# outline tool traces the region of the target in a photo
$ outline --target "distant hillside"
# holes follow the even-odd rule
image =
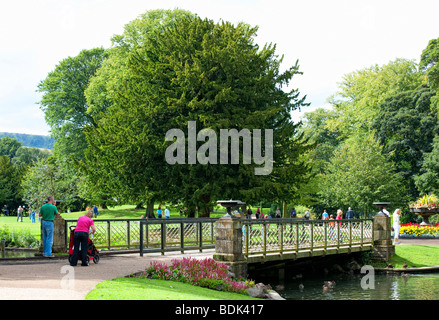
[[[36,135],[27,134],[15,133],[0,132],[0,139],[7,136],[11,138],[13,138],[22,143],[23,146],[28,147],[33,147],[47,149],[52,149],[54,141],[50,136]]]

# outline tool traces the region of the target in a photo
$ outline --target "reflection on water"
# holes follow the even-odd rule
[[[439,300],[439,274],[417,274],[405,276],[398,274],[375,274],[374,289],[363,289],[361,286],[362,273],[357,275],[337,275],[321,277],[314,276],[307,278],[291,280],[284,283],[285,289],[277,291],[283,298],[294,300],[393,300]],[[323,288],[324,281],[335,281],[335,285],[333,289]]]

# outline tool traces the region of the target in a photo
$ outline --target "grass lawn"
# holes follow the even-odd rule
[[[28,230],[33,236],[38,237],[40,236],[40,230],[41,226],[38,222],[38,217],[36,217],[36,222],[32,223],[29,217],[23,217],[23,222],[17,222],[17,217],[15,216],[10,216],[6,217],[2,216],[0,218],[0,228],[2,228],[7,227],[9,231],[15,232],[17,231]]]
[[[408,267],[420,267],[435,266],[439,265],[439,246],[431,245],[397,245],[395,248],[396,253],[394,257],[392,257],[391,263],[395,265],[395,267],[402,267],[403,263],[407,263]]]
[[[135,205],[124,205],[106,209],[99,209],[98,219],[138,219],[145,214],[145,209],[135,209]],[[23,222],[17,222],[17,217],[13,216],[5,217],[0,215],[0,228],[7,226],[10,231],[29,230],[31,234],[39,238],[40,236],[40,223],[38,223],[38,217],[36,214],[36,222],[32,223],[28,216],[23,217]],[[65,219],[77,219],[85,214],[85,210],[80,212],[66,213],[61,213],[61,216]],[[170,208],[171,219],[174,218],[180,218],[179,209],[174,208]],[[210,217],[219,217],[225,214],[223,213],[212,213]],[[155,209],[155,216],[158,206],[156,204]]]
[[[403,264],[407,264],[409,268],[412,267],[420,267],[439,266],[439,246],[433,245],[395,245],[395,254],[388,263],[380,263],[374,264],[377,267],[383,268],[389,263],[393,265],[396,268],[402,268]]]
[[[114,278],[116,279],[101,282],[91,291],[86,296],[85,300],[260,300],[248,296],[234,293],[223,292],[182,283],[170,281],[141,278]]]

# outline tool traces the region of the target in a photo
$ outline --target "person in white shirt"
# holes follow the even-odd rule
[[[394,238],[394,244],[398,244],[400,243],[398,239],[401,225],[400,221],[401,209],[396,209],[393,214],[393,220]]]

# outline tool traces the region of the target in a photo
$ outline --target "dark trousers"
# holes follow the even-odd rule
[[[70,264],[71,266],[75,266],[77,265],[79,250],[80,245],[81,247],[81,256],[82,264],[80,265],[87,265],[87,261],[88,241],[88,236],[89,236],[88,232],[82,232],[78,231],[80,232],[74,232],[74,236],[73,243],[74,248]]]

